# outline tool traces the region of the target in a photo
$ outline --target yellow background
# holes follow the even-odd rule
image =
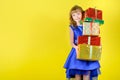
[[[76,4],[82,6],[84,10],[85,9],[89,7],[95,7],[95,6],[103,11],[103,18],[105,22],[105,24],[101,26],[101,33],[103,49],[102,54],[102,58],[100,62],[101,64],[101,70],[102,74],[99,76],[99,80],[119,80],[120,78],[119,70],[120,64],[120,47],[119,49],[120,41],[120,7],[119,0],[0,0],[0,80],[65,80],[65,69],[63,69],[63,66],[66,59],[71,49],[70,43],[69,30],[69,11],[72,6]]]

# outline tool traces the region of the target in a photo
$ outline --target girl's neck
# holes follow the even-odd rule
[[[80,21],[75,22],[77,23],[77,26],[81,25],[80,22]]]

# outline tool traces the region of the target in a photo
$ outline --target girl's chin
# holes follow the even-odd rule
[[[80,20],[75,20],[75,22],[80,22]]]

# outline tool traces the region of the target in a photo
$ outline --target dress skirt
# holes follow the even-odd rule
[[[76,59],[76,52],[75,48],[72,48],[68,56],[64,65],[64,67],[66,70],[66,78],[69,80],[72,78],[76,78],[75,77],[76,74],[83,75],[88,75],[89,74],[90,76],[90,80],[94,80],[92,79],[96,77],[97,78],[99,74],[101,74],[100,70],[100,66],[99,61],[92,61],[82,60]],[[89,73],[90,72],[90,75]]]

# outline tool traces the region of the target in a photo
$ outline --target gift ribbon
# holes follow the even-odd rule
[[[90,44],[90,52],[89,59],[92,59],[92,46]]]
[[[97,19],[97,10],[95,6],[95,19]]]
[[[88,36],[88,45],[90,45],[91,38],[92,37]]]
[[[92,23],[94,22],[90,22],[90,35],[92,35]]]

